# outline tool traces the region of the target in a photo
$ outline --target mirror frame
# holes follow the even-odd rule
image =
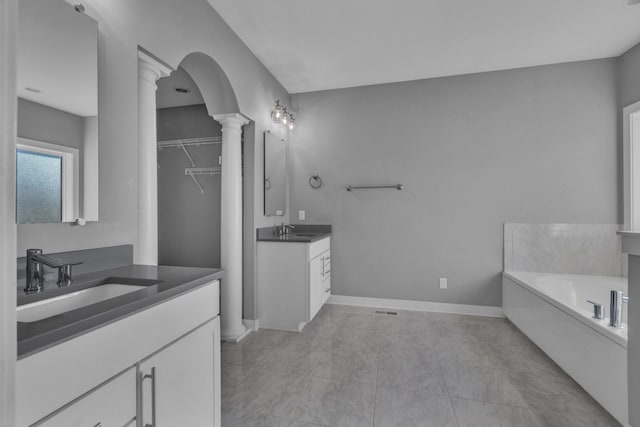
[[[286,216],[287,194],[287,150],[286,141],[270,131],[266,130],[263,133],[263,210],[264,216]],[[267,137],[271,137],[278,140],[283,146],[284,175],[282,192],[283,194],[283,205],[281,209],[276,208],[268,212],[268,196],[267,191],[272,189],[271,185],[272,183],[270,174],[268,174],[267,163],[268,151],[269,153]]]

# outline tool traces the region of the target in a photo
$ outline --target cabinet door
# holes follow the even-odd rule
[[[313,319],[320,309],[322,304],[322,260],[320,255],[309,261],[309,322]]]
[[[220,399],[220,394],[214,392],[214,382],[218,375],[214,366],[219,366],[220,361],[215,359],[215,338],[217,340],[216,325],[219,329],[219,317],[180,339],[150,358],[140,364],[139,381],[141,407],[138,412],[142,414],[142,425],[150,424],[155,427],[198,426],[215,426],[214,421],[217,417],[214,396]]]
[[[133,426],[135,422],[136,410],[136,383],[135,368],[124,373],[82,398],[41,423],[36,423],[35,426],[52,427],[114,427]]]

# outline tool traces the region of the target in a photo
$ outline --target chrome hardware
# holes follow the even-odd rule
[[[599,303],[589,300],[587,300],[588,303],[593,304],[593,316],[591,317],[598,319],[604,319],[605,317],[605,311],[603,305]]]
[[[58,275],[57,286],[69,286],[72,282],[72,266],[80,264],[83,262],[63,263],[51,257],[44,255],[42,249],[28,249],[26,259],[26,285],[24,289],[26,293],[40,292],[43,288],[44,277],[43,270],[43,265],[58,269]]]
[[[143,375],[141,373],[142,381],[146,379],[151,379],[151,398],[152,402],[151,413],[151,424],[147,423],[144,427],[156,427],[156,375],[155,373],[157,368],[153,367],[151,369],[151,374],[147,374]]]
[[[610,319],[609,326],[617,328],[622,328],[622,321],[623,303],[628,303],[629,299],[628,297],[624,296],[624,292],[612,290],[610,293],[611,298],[610,303]]]
[[[280,236],[285,236],[289,234],[289,230],[294,229],[295,229],[295,226],[291,225],[286,225],[288,224],[281,223],[280,227],[279,225],[278,228],[278,232]]]
[[[396,184],[392,185],[381,185],[361,186],[357,186],[347,185],[346,189],[348,191],[366,189],[392,189],[403,190],[404,186],[401,184]]]

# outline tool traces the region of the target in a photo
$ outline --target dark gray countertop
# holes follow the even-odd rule
[[[17,301],[18,306],[92,287],[106,281],[143,285],[147,288],[63,313],[43,320],[28,323],[18,322],[17,326],[18,344],[18,359],[20,359],[145,309],[217,279],[223,278],[224,273],[223,269],[161,266],[130,265],[122,267],[95,272],[76,277],[73,285],[59,289],[54,281],[45,284],[45,290],[36,294],[27,295],[19,291]]]
[[[257,229],[257,241],[281,242],[300,243],[308,243],[320,240],[331,235],[332,229],[332,225],[292,224],[295,228],[289,231],[289,234],[280,236],[278,232],[278,226],[266,227]]]

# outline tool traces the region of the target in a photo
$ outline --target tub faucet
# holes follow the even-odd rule
[[[605,311],[603,306],[604,305],[590,300],[587,300],[588,303],[593,304],[593,318],[601,320],[605,318]]]
[[[623,303],[628,303],[629,299],[628,297],[624,296],[624,292],[621,291],[611,290],[610,295],[611,295],[610,304],[610,319],[609,326],[616,328],[622,328],[622,319]]]
[[[58,275],[57,286],[69,286],[72,282],[72,266],[80,264],[83,262],[64,263],[43,254],[41,249],[28,249],[26,259],[26,285],[24,289],[26,293],[40,292],[43,288],[44,277],[43,270],[43,265],[58,269]]]

